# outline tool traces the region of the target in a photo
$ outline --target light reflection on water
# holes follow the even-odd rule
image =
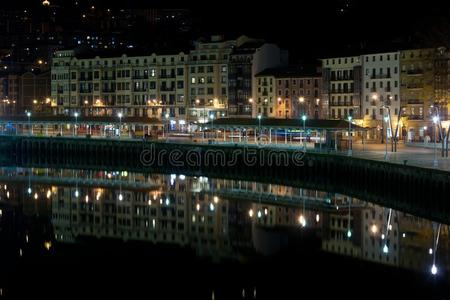
[[[448,252],[449,238],[449,225],[440,224],[358,199],[339,194],[271,184],[185,176],[181,174],[169,175],[98,171],[11,168],[2,168],[0,172],[0,216],[2,230],[8,228],[17,211],[21,211],[20,220],[39,217],[42,222],[48,222],[49,226],[42,233],[22,225],[18,231],[18,241],[15,250],[19,258],[37,249],[26,249],[29,240],[38,240],[44,250],[51,253],[57,252],[57,245],[74,245],[88,238],[105,238],[130,242],[138,241],[153,244],[167,244],[192,249],[198,257],[207,257],[216,262],[232,260],[238,262],[244,262],[255,258],[275,256],[290,247],[289,238],[300,239],[311,235],[320,241],[316,250],[376,263],[438,276],[447,273],[449,268]]]

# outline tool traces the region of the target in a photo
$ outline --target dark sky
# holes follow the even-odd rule
[[[212,34],[224,34],[228,37],[232,38],[242,34],[266,39],[277,43],[291,51],[293,59],[311,58],[359,51],[353,49],[381,49],[392,50],[406,43],[412,47],[418,47],[428,39],[433,43],[449,45],[450,28],[450,1],[429,0],[425,1],[409,0],[378,0],[374,1],[352,0],[306,0],[275,1],[223,0],[197,1],[147,0],[128,0],[119,2],[110,0],[78,0],[81,4],[111,7],[138,8],[185,8],[189,3],[193,17],[193,36],[206,36]],[[42,0],[16,0],[6,2],[5,5],[22,5],[39,4]],[[54,3],[64,4],[75,0],[49,0]]]

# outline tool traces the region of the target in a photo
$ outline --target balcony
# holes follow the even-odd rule
[[[93,78],[91,77],[80,77],[79,81],[92,81]]]
[[[424,119],[423,115],[409,115],[407,116],[409,120],[424,120]]]
[[[114,88],[103,88],[102,91],[102,93],[115,93],[116,89]]]
[[[387,99],[388,100],[384,100],[383,104],[386,106],[390,106],[391,104],[391,100]]]
[[[93,90],[91,89],[80,89],[79,92],[82,93],[92,93]]]
[[[375,101],[370,101],[370,105],[373,106],[377,106],[377,102]]]
[[[147,88],[135,88],[134,87],[133,92],[147,92]]]
[[[161,86],[160,89],[161,91],[166,92],[171,92],[175,91],[175,87],[173,87]]]
[[[409,70],[407,71],[407,75],[414,76],[419,75],[423,75],[423,70],[421,69],[412,69],[414,70]]]
[[[352,76],[332,76],[330,79],[330,81],[339,81],[354,80],[354,77]]]
[[[354,93],[354,90],[352,89],[332,89],[331,92],[333,94],[345,94]]]
[[[391,92],[392,90],[392,88],[390,87],[385,87],[384,91],[385,89],[385,92]]]
[[[176,78],[176,77],[175,73],[171,74],[160,74],[159,78],[164,79],[172,79]]]
[[[116,77],[114,76],[105,76],[100,79],[104,80],[116,80]]]
[[[139,75],[137,76],[133,76],[132,79],[135,80],[149,79],[149,76],[147,75]]]
[[[412,105],[423,105],[424,103],[424,101],[419,99],[408,99],[407,102],[407,104]]]
[[[407,89],[417,90],[418,89],[423,89],[423,84],[408,84],[407,87]]]
[[[370,87],[370,92],[375,93],[377,92],[377,88],[376,87],[372,87],[371,89]]]
[[[391,74],[373,74],[369,77],[372,79],[386,79],[391,78]]]

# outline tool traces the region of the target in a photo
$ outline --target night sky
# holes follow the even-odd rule
[[[291,58],[295,63],[333,55],[345,55],[362,52],[398,50],[402,48],[409,48],[444,45],[450,46],[450,5],[448,1],[429,0],[425,2],[413,1],[392,1],[384,0],[370,1],[340,0],[326,1],[322,0],[308,1],[278,1],[274,3],[266,1],[195,1],[196,5],[191,8],[193,19],[192,38],[214,34],[223,34],[228,38],[234,38],[242,34],[265,39],[290,50]],[[186,8],[186,1],[157,0],[147,1],[128,0],[113,4],[112,1],[100,0],[77,0],[81,4],[88,6],[92,5],[108,7],[133,8]],[[17,0],[6,3],[6,5],[24,6],[39,5],[41,0]],[[66,4],[76,0],[51,0],[52,4]]]

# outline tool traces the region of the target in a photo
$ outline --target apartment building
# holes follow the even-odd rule
[[[321,98],[322,86],[322,76],[315,70],[306,70],[300,66],[289,66],[287,67],[269,68],[256,75],[257,83],[257,90],[255,99],[252,99],[255,104],[256,112],[264,117],[277,118],[299,118],[303,115],[317,119],[325,117],[324,103]]]
[[[349,56],[347,57],[341,57],[322,59],[322,71],[323,89],[322,96],[323,100],[328,106],[328,118],[333,119],[343,119],[351,116],[355,119],[361,118],[361,112],[362,66],[361,56]]]

